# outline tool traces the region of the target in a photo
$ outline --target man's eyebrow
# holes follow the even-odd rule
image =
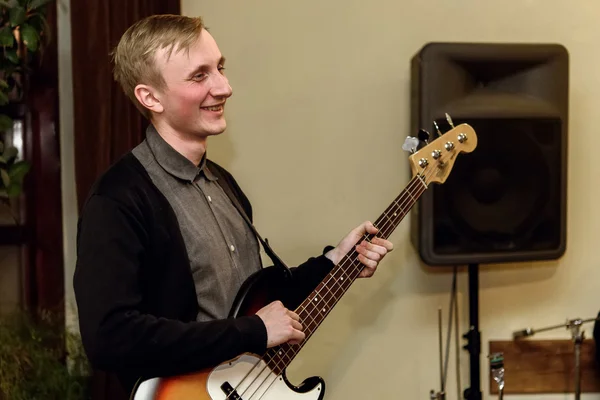
[[[202,64],[198,66],[191,71],[190,75],[196,74],[196,73],[210,69],[211,65],[209,64]],[[221,66],[225,64],[226,59],[223,55],[219,60],[218,64],[216,65]]]

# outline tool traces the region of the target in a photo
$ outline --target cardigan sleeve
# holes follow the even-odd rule
[[[73,283],[78,308],[80,328],[83,344],[91,364],[96,368],[109,371],[151,377],[180,374],[215,365],[235,357],[244,352],[262,353],[266,350],[267,336],[265,325],[257,315],[204,322],[188,322],[158,317],[144,312],[141,285],[148,236],[141,218],[132,208],[101,195],[93,195],[86,203],[78,223],[77,246],[77,260]]]
[[[295,267],[290,268],[292,276],[292,283],[290,292],[286,294],[286,301],[284,302],[288,308],[293,309],[297,308],[329,273],[334,267],[333,262],[324,255],[332,247],[328,245],[320,256],[311,257],[303,263]]]

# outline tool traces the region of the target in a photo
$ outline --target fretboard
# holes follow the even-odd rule
[[[300,345],[285,344],[271,348],[264,354],[263,359],[275,373],[280,374],[291,362],[303,346],[321,324],[329,313],[358,277],[363,268],[363,264],[358,260],[358,253],[354,248],[337,264],[295,311],[299,315],[306,338]],[[396,228],[418,200],[423,192],[428,188],[421,175],[414,176],[406,187],[377,219],[373,224],[380,230],[376,235],[368,234],[364,235],[363,239],[369,241],[375,236],[387,239]]]

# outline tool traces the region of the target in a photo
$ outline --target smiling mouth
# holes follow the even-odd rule
[[[222,111],[223,109],[223,104],[215,106],[201,107],[201,109],[211,111]]]

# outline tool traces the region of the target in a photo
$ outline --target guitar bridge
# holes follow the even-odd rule
[[[232,386],[226,380],[220,387],[223,392],[227,395],[227,399],[230,400],[243,400]]]

